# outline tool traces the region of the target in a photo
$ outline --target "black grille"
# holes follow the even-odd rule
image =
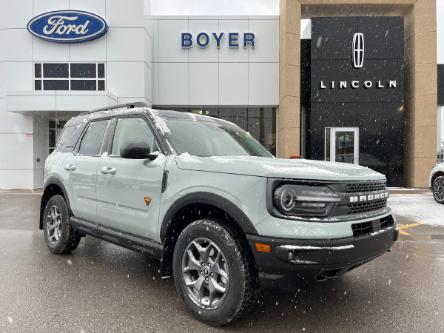
[[[394,221],[392,217],[393,216],[388,216],[378,220],[360,223],[352,224],[352,229],[354,238],[355,237],[360,237],[365,236],[373,232],[386,229],[394,225]]]
[[[365,202],[349,203],[348,206],[348,214],[358,214],[381,209],[385,207],[387,202],[387,199],[380,199],[382,200],[377,200]]]
[[[366,192],[381,191],[385,190],[386,186],[386,182],[384,181],[377,181],[373,182],[366,182],[352,183],[346,184],[346,187],[345,192],[348,193],[355,193]]]
[[[341,213],[344,215],[352,215],[359,214],[381,210],[385,208],[387,204],[387,198],[385,197],[386,189],[386,183],[383,179],[379,181],[357,182],[347,183],[342,186],[342,188],[336,188],[345,195],[345,200],[342,204]],[[360,199],[364,196],[364,200]],[[375,196],[378,199],[374,199]]]

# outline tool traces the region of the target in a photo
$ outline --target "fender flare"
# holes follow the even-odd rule
[[[58,186],[61,190],[62,192],[68,208],[69,215],[72,216],[72,212],[69,200],[66,189],[62,182],[59,178],[55,176],[50,176],[45,182],[43,188],[44,188],[40,206],[40,211],[39,228],[42,229],[43,227],[43,215],[45,207],[46,201],[45,203],[46,198],[45,195],[46,191],[49,186],[54,185]]]
[[[168,230],[172,222],[174,215],[183,208],[191,204],[207,204],[219,208],[225,212],[237,222],[239,226],[245,234],[250,234],[257,235],[258,233],[252,222],[242,210],[236,205],[224,197],[208,192],[193,192],[195,193],[186,194],[171,205],[164,216],[162,222],[160,230],[160,238],[163,243],[167,236]]]

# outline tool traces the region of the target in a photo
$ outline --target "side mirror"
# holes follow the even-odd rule
[[[121,148],[121,150],[120,154],[122,158],[133,159],[149,159],[154,160],[157,156],[158,155],[151,154],[149,145],[147,143],[143,142],[130,142]]]

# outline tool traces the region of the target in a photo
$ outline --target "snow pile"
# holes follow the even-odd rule
[[[416,222],[432,225],[439,225],[444,226],[444,206],[435,202],[430,191],[426,193],[414,194],[391,194],[388,201],[388,206],[392,209],[394,214],[410,219]]]

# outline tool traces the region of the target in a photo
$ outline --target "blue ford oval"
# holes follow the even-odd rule
[[[96,14],[78,10],[60,10],[41,14],[31,19],[27,24],[27,28],[30,33],[37,37],[50,41],[65,43],[72,43],[88,41],[98,38],[106,33],[108,29],[108,27],[105,20]]]

